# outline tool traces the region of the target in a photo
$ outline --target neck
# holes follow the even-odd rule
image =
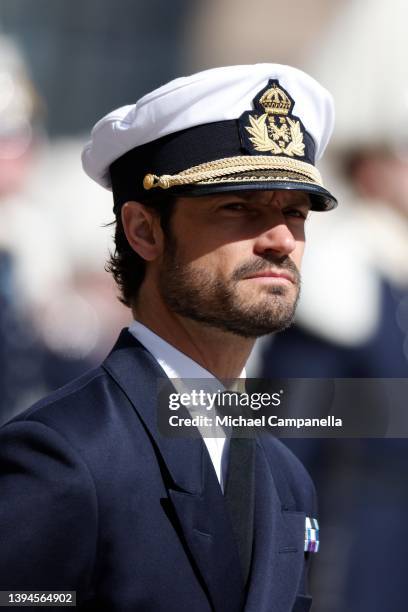
[[[133,317],[147,327],[170,344],[188,356],[210,372],[218,379],[233,378],[238,378],[242,371],[253,347],[255,340],[241,337],[180,316],[168,310],[162,302],[152,301],[146,301],[140,298],[136,306],[132,308]]]

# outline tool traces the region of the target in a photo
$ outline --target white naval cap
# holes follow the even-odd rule
[[[195,195],[242,189],[295,189],[310,192],[315,209],[326,210],[336,206],[336,200],[324,187],[315,162],[321,158],[333,130],[334,110],[331,95],[308,74],[289,66],[266,63],[216,68],[173,80],[143,97],[133,105],[124,106],[106,115],[93,128],[90,141],[83,150],[82,159],[85,172],[102,186],[113,190],[116,207],[130,199],[144,198],[167,188],[174,194]]]

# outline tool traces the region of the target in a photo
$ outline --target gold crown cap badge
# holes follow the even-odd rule
[[[262,96],[259,101],[265,110],[267,114],[287,115],[291,109],[291,101],[284,91],[276,85],[274,85],[266,91]]]
[[[245,128],[249,134],[249,138],[255,150],[261,152],[268,152],[273,155],[280,155],[304,157],[305,149],[301,124],[295,117],[291,118],[289,115],[293,103],[284,90],[274,83],[270,88],[265,91],[259,100],[259,103],[263,108],[265,112],[260,116],[248,114],[249,124]]]
[[[280,86],[278,81],[272,80],[254,99],[254,109],[243,113],[239,119],[239,125],[242,147],[248,151],[249,155],[237,154],[220,159],[213,160],[193,166],[173,175],[158,175],[151,173],[146,174],[143,180],[143,186],[146,191],[158,187],[165,189],[175,186],[198,184],[210,184],[218,182],[238,182],[237,174],[244,173],[247,181],[259,181],[267,179],[251,173],[262,170],[268,170],[284,172],[296,172],[302,176],[304,181],[321,185],[321,178],[318,172],[308,160],[304,139],[305,129],[300,120],[291,113],[294,102],[288,93]],[[288,175],[284,174],[282,180],[289,180]],[[264,155],[254,154],[256,150]],[[304,159],[292,159],[296,157]]]

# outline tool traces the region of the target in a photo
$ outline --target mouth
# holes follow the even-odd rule
[[[286,271],[279,271],[264,270],[251,275],[244,278],[243,280],[268,280],[274,282],[289,282],[295,285],[295,278],[290,272]]]

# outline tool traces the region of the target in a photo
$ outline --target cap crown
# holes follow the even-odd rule
[[[259,92],[265,88],[270,80],[277,80],[281,87],[274,92],[265,92],[265,111],[269,114],[286,114],[290,111],[299,118],[314,142],[315,160],[320,159],[332,133],[334,120],[334,111],[331,95],[311,77],[298,69],[284,65],[267,63],[216,68],[173,80],[143,97],[135,104],[117,109],[100,120],[92,130],[91,141],[85,146],[82,157],[84,170],[92,178],[105,187],[111,188],[109,168],[112,163],[130,150],[192,127],[240,118],[247,111],[254,110],[253,101]],[[291,101],[285,91],[294,102],[291,109]]]

